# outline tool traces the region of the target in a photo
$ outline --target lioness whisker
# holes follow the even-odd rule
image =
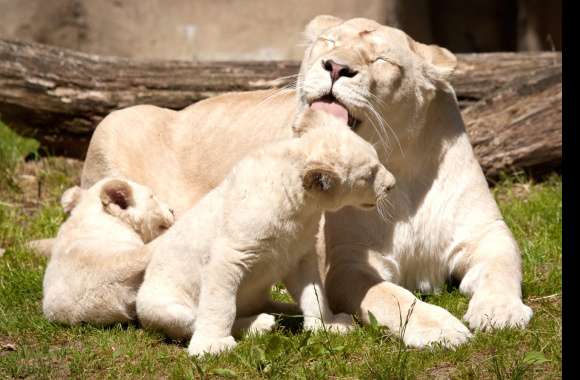
[[[401,145],[400,140],[391,125],[385,117],[380,113],[376,111],[375,107],[370,100],[366,100],[367,97],[385,107],[385,102],[375,95],[370,92],[371,91],[367,91],[363,94],[352,90],[350,91],[360,98],[364,99],[365,106],[373,113],[385,134],[388,134],[388,130],[385,128],[385,124],[393,135],[398,145],[402,155],[404,157],[405,155]]]
[[[386,124],[386,125],[393,135],[403,157],[405,157],[405,153],[404,152],[399,138],[394,129],[391,125],[385,118],[384,116],[379,113],[375,111],[377,118]]]
[[[386,156],[389,156],[391,152],[391,148],[387,138],[381,133],[380,128],[380,127],[376,125],[375,120],[374,122],[372,118],[368,118],[371,125],[377,134],[381,143]]]
[[[370,124],[373,128],[377,134],[382,144],[386,154],[389,155],[390,153],[390,146],[388,142],[387,136],[383,133],[381,132],[381,128],[375,124],[372,117],[369,116],[371,116],[373,111],[374,111],[372,108],[368,107],[370,111],[370,115],[367,115]],[[365,114],[367,114],[366,111]]]
[[[377,113],[372,104],[365,97],[365,96],[351,89],[346,89],[346,90],[351,98],[351,103],[356,107],[363,109],[371,125],[377,134],[382,143],[386,153],[389,154],[390,148],[388,141],[388,134],[381,122],[381,119],[377,116],[375,116],[379,125],[375,124],[372,118],[367,114],[366,110],[370,111],[372,115]]]
[[[249,117],[259,110],[263,106],[277,97],[285,94],[289,90],[295,89],[297,81],[293,81],[275,90],[274,89],[272,94],[269,95],[254,106],[250,108],[242,114],[241,119]]]
[[[373,109],[373,113],[377,119],[385,133],[387,133],[387,128],[386,130],[385,125],[387,126],[390,131],[393,135],[398,146],[402,156],[405,157],[405,153],[404,152],[397,134],[396,133],[389,122],[379,113],[371,106],[372,111]]]

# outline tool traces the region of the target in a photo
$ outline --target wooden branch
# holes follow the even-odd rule
[[[226,92],[243,91],[281,87],[291,82],[299,67],[299,63],[286,61],[264,62],[223,62],[145,61],[91,55],[38,44],[0,40],[0,118],[20,134],[36,138],[53,153],[83,158],[92,132],[100,120],[113,110],[137,104],[152,104],[173,109],[180,109],[200,100]],[[456,92],[472,140],[485,170],[492,175],[505,168],[535,166],[539,165],[538,161],[547,160],[556,166],[561,159],[561,53],[491,53],[487,54],[459,54],[457,68],[451,80]],[[548,79],[543,78],[549,72],[555,74]],[[522,136],[536,136],[531,140]],[[542,83],[552,83],[544,88]]]

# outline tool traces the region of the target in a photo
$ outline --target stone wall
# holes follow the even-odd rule
[[[301,33],[306,23],[317,14],[330,14],[344,18],[359,17],[371,18],[381,23],[400,27],[419,41],[440,44],[455,52],[529,50],[560,49],[561,39],[560,23],[561,3],[557,1],[525,0],[369,0],[362,1],[342,0],[287,0],[283,1],[265,0],[0,0],[0,38],[40,42],[96,54],[141,58],[212,60],[263,60],[300,59],[303,51]]]

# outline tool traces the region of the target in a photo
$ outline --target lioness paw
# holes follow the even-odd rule
[[[516,297],[509,297],[495,296],[474,296],[469,303],[468,309],[463,318],[472,329],[485,331],[489,330],[505,328],[524,328],[529,322],[533,314],[532,309],[524,304],[520,298]]]
[[[468,328],[458,319],[446,310],[438,306],[429,304],[424,302],[419,302],[416,306],[412,313],[404,331],[403,340],[408,347],[421,348],[438,344],[447,348],[454,348],[466,342],[472,335]],[[405,320],[404,315],[402,320]]]
[[[234,348],[237,344],[234,338],[231,336],[219,338],[197,336],[194,334],[188,347],[188,354],[191,356],[202,356],[207,353],[215,355],[230,349]]]

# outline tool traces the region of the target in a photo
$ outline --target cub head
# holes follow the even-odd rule
[[[119,219],[131,227],[142,239],[146,243],[152,240],[167,230],[174,222],[174,218],[173,211],[167,206],[156,198],[151,189],[131,181],[115,178],[106,178],[93,185],[87,192],[98,198],[98,204],[95,206],[102,208],[102,210],[110,215]]]
[[[373,146],[357,135],[341,120],[324,112],[310,110],[303,116],[299,125],[303,132],[300,138],[302,142],[302,148],[306,158],[302,176],[303,187],[309,194],[314,196],[317,203],[325,210],[335,211],[346,206],[352,206],[363,209],[374,209],[377,204],[386,200],[387,194],[395,184],[395,178],[381,163]]]
[[[437,89],[452,91],[447,79],[456,67],[456,57],[446,49],[433,45],[425,45],[415,41],[401,30],[379,24],[369,19],[359,18],[344,20],[331,16],[322,15],[315,18],[308,24],[304,33],[308,44],[301,67],[297,88],[301,106],[324,110],[341,118],[356,132],[370,142],[379,142],[389,152],[404,140],[416,136],[424,122],[429,104]]]

